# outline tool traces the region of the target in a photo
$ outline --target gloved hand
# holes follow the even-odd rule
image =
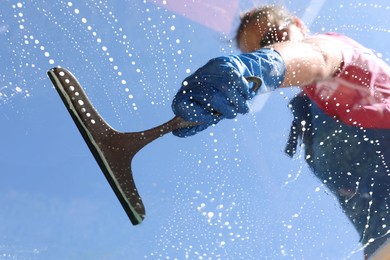
[[[234,118],[239,113],[244,114],[250,111],[247,102],[257,94],[251,88],[251,84],[244,78],[252,76],[256,76],[262,79],[262,84],[258,92],[265,92],[273,90],[280,86],[283,81],[286,71],[284,63],[279,53],[272,49],[264,48],[256,52],[237,55],[222,56],[211,60],[205,65],[184,80],[180,89],[175,96],[172,105],[172,109],[175,115],[182,117],[185,121],[199,122],[199,125],[191,127],[183,128],[173,131],[174,135],[181,137],[191,136],[201,131],[225,118]]]

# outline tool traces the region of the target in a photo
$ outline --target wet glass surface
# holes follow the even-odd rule
[[[258,97],[252,102],[252,112],[235,120],[225,120],[216,126],[193,137],[182,139],[167,135],[146,146],[133,158],[132,167],[135,180],[146,207],[146,219],[140,226],[132,226],[92,156],[47,76],[46,71],[55,66],[66,67],[76,76],[99,112],[113,128],[126,132],[141,131],[161,124],[173,118],[170,104],[183,79],[212,57],[239,52],[231,40],[238,25],[238,13],[253,7],[253,1],[159,1],[15,1],[5,0],[0,3],[0,56],[2,63],[0,70],[1,165],[0,198],[0,258],[9,259],[219,259],[362,259],[364,249],[383,242],[389,227],[388,201],[388,132],[367,130],[348,127],[325,115],[309,101],[298,98],[290,103],[299,91],[293,88]],[[387,1],[349,1],[341,3],[325,1],[282,1],[284,5],[306,22],[312,33],[331,31],[346,34],[373,50],[388,63],[390,55],[388,49],[390,6]],[[288,141],[290,137],[300,139],[296,146]],[[292,123],[296,128],[290,133]]]

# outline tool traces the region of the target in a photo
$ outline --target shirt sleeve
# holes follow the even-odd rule
[[[353,40],[345,36],[333,33],[328,34],[320,35],[317,37],[331,37],[334,41],[339,43],[343,58],[340,70],[335,76],[329,79],[311,84],[303,87],[305,93],[325,112],[336,119],[340,120],[347,124],[369,128],[385,128],[390,129],[390,67],[372,51],[364,47]]]

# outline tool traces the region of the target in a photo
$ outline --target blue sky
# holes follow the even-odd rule
[[[217,126],[191,138],[181,139],[169,134],[151,143],[137,154],[132,163],[134,177],[146,207],[147,215],[143,225],[132,226],[69,116],[46,74],[54,66],[66,67],[78,78],[101,115],[115,128],[122,131],[140,131],[156,126],[173,118],[170,103],[183,78],[214,56],[239,52],[234,45],[229,43],[238,24],[238,13],[254,6],[253,1],[234,1],[236,9],[226,8],[226,13],[234,15],[231,26],[209,27],[210,17],[190,18],[155,1],[5,1],[0,2],[0,57],[3,64],[0,68],[1,167],[0,184],[0,259],[184,259],[227,259],[298,258],[361,259],[358,234],[340,209],[337,201],[311,173],[300,155],[291,160],[283,153],[292,117],[287,105],[296,90],[277,91],[268,97],[255,100],[253,106],[262,108],[236,120],[224,121]],[[390,55],[387,44],[390,9],[384,0],[361,2],[352,0],[341,4],[337,1],[279,1],[308,23],[312,32],[335,31],[347,34],[380,53],[387,62]]]

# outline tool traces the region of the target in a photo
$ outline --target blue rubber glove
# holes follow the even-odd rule
[[[174,135],[181,137],[191,136],[201,131],[225,118],[233,119],[239,113],[244,114],[250,111],[247,101],[254,97],[256,94],[252,89],[252,84],[244,78],[251,76],[256,76],[262,79],[262,84],[258,92],[264,92],[271,91],[277,88],[282,84],[286,70],[284,63],[279,53],[272,49],[264,48],[256,52],[237,55],[222,56],[211,60],[205,65],[184,80],[180,89],[174,98],[172,105],[172,109],[175,115],[182,117],[186,121],[197,122],[201,123],[196,126],[184,128],[173,131]]]

